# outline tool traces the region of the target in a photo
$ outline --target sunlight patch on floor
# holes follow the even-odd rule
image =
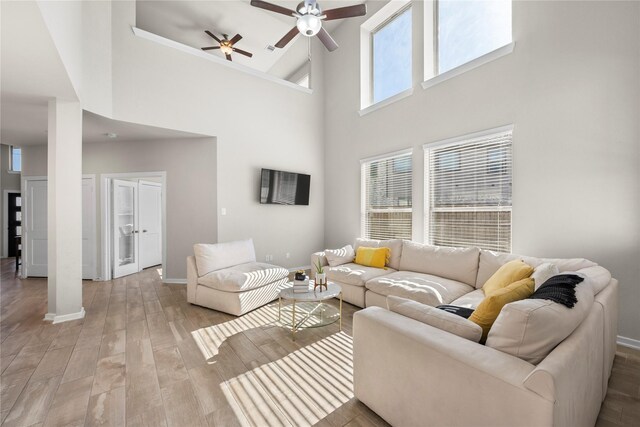
[[[230,404],[238,406],[244,416],[238,418],[243,425],[270,426],[283,425],[310,426],[318,422],[353,398],[352,338],[345,333],[340,332],[309,345],[278,360],[255,368],[224,383],[225,396],[233,395],[234,401]]]
[[[252,329],[276,323],[278,319],[278,309],[277,305],[268,305],[260,308],[230,321],[195,330],[191,334],[203,355],[208,363],[214,363],[213,359],[218,353],[220,347],[227,338],[239,333]]]

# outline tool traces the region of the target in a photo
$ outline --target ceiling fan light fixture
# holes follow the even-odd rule
[[[297,21],[296,25],[300,33],[305,36],[310,37],[315,36],[319,32],[322,27],[322,23],[320,18],[314,15],[308,14],[299,17]]]
[[[220,49],[225,55],[228,55],[232,53],[233,51],[232,47],[227,44],[221,44]]]

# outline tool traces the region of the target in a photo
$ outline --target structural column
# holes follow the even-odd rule
[[[57,323],[82,318],[85,313],[82,304],[82,110],[78,102],[67,102],[56,99],[49,101],[48,108],[48,261],[48,312],[44,319]]]

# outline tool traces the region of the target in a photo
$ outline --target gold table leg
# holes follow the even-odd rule
[[[292,319],[292,340],[295,341],[295,326],[296,308],[296,302],[294,298],[293,302]]]
[[[340,293],[339,313],[339,330],[342,331],[342,301],[343,303],[342,297],[342,293]]]

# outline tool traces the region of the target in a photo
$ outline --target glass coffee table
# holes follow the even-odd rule
[[[340,286],[329,281],[325,290],[310,290],[304,293],[294,293],[292,286],[282,290],[279,295],[278,316],[278,320],[282,325],[291,329],[292,339],[295,340],[295,333],[300,329],[326,326],[339,320],[339,326],[341,331],[342,311],[342,291]],[[325,302],[333,298],[339,298],[339,309]],[[283,299],[292,301],[291,305],[283,307]],[[283,314],[290,315],[290,322],[282,320]]]

